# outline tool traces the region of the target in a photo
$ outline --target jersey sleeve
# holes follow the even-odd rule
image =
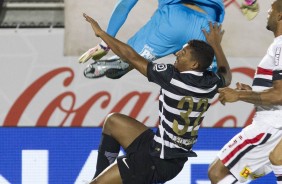
[[[282,44],[278,45],[273,49],[275,49],[274,55],[274,59],[273,63],[274,61],[273,76],[273,81],[278,80],[282,80]]]
[[[174,66],[170,64],[159,64],[150,62],[147,67],[147,76],[149,81],[152,82],[153,82],[159,85],[163,88],[165,88],[169,85],[175,71]]]
[[[117,33],[126,20],[129,13],[133,7],[134,7],[138,0],[120,0],[116,5],[113,11],[108,24],[107,33],[112,36],[115,37]]]
[[[217,84],[218,82],[217,87],[219,88],[226,87],[226,85],[225,78],[221,75],[223,74],[218,73],[215,73],[215,74],[218,79],[218,80]]]

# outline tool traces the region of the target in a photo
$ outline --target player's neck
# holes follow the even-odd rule
[[[282,23],[281,25],[279,24],[278,23],[276,31],[274,31],[275,38],[276,37],[281,36],[282,34]]]

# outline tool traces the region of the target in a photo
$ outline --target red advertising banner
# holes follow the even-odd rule
[[[136,71],[132,71],[120,79],[116,80],[112,80],[107,78],[92,79],[86,79],[83,75],[83,71],[87,64],[78,64],[78,57],[63,57],[64,29],[58,29],[51,30],[45,29],[30,29],[10,30],[6,29],[0,31],[0,46],[2,49],[0,55],[0,76],[1,87],[0,92],[0,126],[57,127],[90,127],[101,126],[109,113],[114,112],[121,112],[139,120],[148,126],[153,127],[158,123],[158,103],[159,87],[153,83],[149,83],[145,77]],[[242,127],[250,123],[253,115],[253,106],[249,104],[240,102],[223,106],[215,98],[202,124],[203,127]],[[228,57],[232,69],[233,77],[232,87],[238,81],[251,84],[255,68],[261,58],[236,58]],[[174,56],[170,56],[157,61],[157,62],[170,63],[174,63]]]

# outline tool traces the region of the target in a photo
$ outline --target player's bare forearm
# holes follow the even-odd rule
[[[265,106],[272,105],[282,105],[282,99],[281,90],[280,92],[274,89],[275,88],[269,88],[271,89],[262,92],[246,91],[240,91],[239,98],[239,100],[257,105],[267,105]]]
[[[221,24],[220,26],[216,23],[214,23],[214,24],[210,22],[209,25],[210,29],[210,33],[206,32],[206,30],[203,30],[203,32],[205,36],[207,41],[212,47],[215,53],[216,59],[217,60],[218,72],[222,74],[225,80],[225,85],[228,86],[230,85],[232,77],[229,65],[227,61],[226,57],[220,44],[223,36],[224,32],[221,28]]]
[[[147,69],[148,61],[146,60],[135,51],[128,45],[113,37],[108,34],[103,30],[100,27],[96,21],[84,13],[83,15],[86,19],[91,25],[94,32],[95,32],[96,36],[100,37],[111,49],[114,53],[118,55],[121,59],[127,62],[144,75],[147,76]]]
[[[239,91],[239,95],[238,100],[239,100],[249,103],[257,105],[263,105],[262,103],[261,94],[257,92],[251,91],[247,91],[243,90],[245,91]]]
[[[230,85],[232,79],[232,75],[230,70],[230,66],[229,65],[222,49],[221,45],[219,44],[218,46],[214,47],[213,47],[215,54],[217,62],[218,69],[218,73],[221,73],[224,77],[225,81],[225,85],[228,86]]]
[[[239,100],[243,101],[257,105],[282,105],[282,81],[275,81],[273,87],[264,91],[260,92],[248,91],[240,91],[239,94]]]
[[[147,76],[147,69],[148,61],[146,60],[141,56],[134,50],[128,45],[109,35],[105,32],[98,36],[110,47],[112,51],[116,54],[123,60],[127,62],[131,65],[141,73],[145,76]]]
[[[240,101],[242,101],[256,105],[282,105],[282,96],[281,91],[271,88],[268,90],[261,92],[257,92],[249,90],[237,90],[226,87],[227,88],[220,88],[219,91],[219,99],[220,101],[224,106],[226,102],[230,103]]]

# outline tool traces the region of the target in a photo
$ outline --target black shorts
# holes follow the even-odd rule
[[[166,159],[161,159],[157,157],[151,156],[149,152],[150,144],[154,136],[154,132],[150,129],[148,129],[139,136],[133,142],[125,151],[126,155],[118,157],[117,161],[121,177],[124,184],[144,184],[159,183],[163,183],[174,178],[182,169],[184,165],[188,158]]]

